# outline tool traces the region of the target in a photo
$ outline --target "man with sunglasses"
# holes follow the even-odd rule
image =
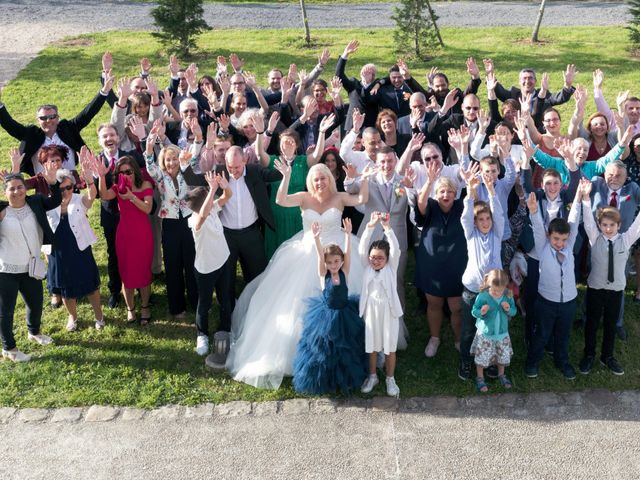
[[[458,130],[463,125],[470,129],[469,143],[471,144],[479,128],[478,121],[478,113],[480,109],[480,103],[478,97],[474,94],[469,94],[464,97],[462,104],[462,114],[454,113],[447,115],[449,111],[458,101],[457,92],[457,88],[448,93],[439,112],[430,122],[428,128],[428,133],[432,136],[438,136],[440,145],[444,158],[449,158],[449,163],[458,163],[458,159],[454,156],[455,151],[451,151],[448,139],[448,133],[450,129],[454,129]],[[487,128],[484,144],[488,143],[489,136],[494,133],[496,123],[492,119]]]
[[[0,101],[0,126],[6,130],[8,134],[22,142],[20,149],[24,156],[20,168],[20,172],[25,172],[32,176],[41,171],[42,167],[38,160],[38,150],[43,146],[53,144],[65,146],[69,149],[69,153],[62,167],[73,170],[78,162],[74,152],[80,150],[85,143],[80,134],[81,130],[86,127],[101,109],[113,84],[114,78],[109,77],[100,91],[78,115],[70,120],[60,119],[57,107],[51,104],[41,105],[37,110],[37,119],[38,125],[23,125],[12,118],[4,104]]]

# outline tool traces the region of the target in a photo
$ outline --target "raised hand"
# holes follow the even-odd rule
[[[132,90],[130,84],[130,79],[126,77],[122,77],[119,81],[117,85],[118,95],[119,99],[126,103],[126,101],[132,93]]]
[[[627,147],[631,144],[630,143],[634,136],[634,132],[635,128],[634,125],[629,125],[624,132],[620,140],[620,143],[626,147]]]
[[[579,188],[583,199],[588,199],[592,190],[592,182],[588,179],[583,177],[580,179]]]
[[[180,165],[183,167],[187,167],[189,165],[190,161],[193,156],[191,152],[189,150],[185,149],[181,150],[178,157]]]
[[[308,78],[308,77],[307,73],[305,69],[301,69],[303,70],[298,71],[298,79],[301,86],[303,86],[305,85]]]
[[[52,185],[56,183],[56,177],[57,169],[56,165],[52,162],[46,162],[43,166],[44,168],[43,175],[49,185]]]
[[[274,162],[274,167],[282,174],[284,178],[286,178],[290,177],[291,173],[291,167],[288,162],[277,159]]]
[[[629,97],[630,90],[625,90],[627,91],[619,92],[616,98],[616,103],[618,107],[618,108],[621,112],[623,107]]]
[[[486,83],[487,89],[488,91],[492,91],[496,89],[497,83],[498,83],[494,73],[492,72],[486,74]]]
[[[104,84],[101,90],[102,92],[107,93],[111,90],[115,81],[115,77],[111,74],[111,71],[107,71],[109,72],[106,72],[106,77],[104,80]]]
[[[321,233],[321,224],[318,222],[316,221],[312,223],[311,227],[311,231],[314,236],[315,237],[319,237]]]
[[[277,126],[278,122],[280,118],[280,114],[278,111],[274,111],[271,115],[268,122],[268,129],[270,132],[274,132]]]
[[[426,111],[436,112],[436,113],[440,111],[441,109],[440,105],[438,104],[437,99],[435,95],[430,96],[430,102],[428,106],[427,104]]]
[[[112,70],[113,63],[113,59],[111,51],[107,51],[103,54],[102,59],[102,69],[104,72],[108,72]]]
[[[324,48],[322,52],[320,54],[318,58],[318,63],[319,61],[320,65],[325,66],[328,61],[330,57],[330,54],[328,48]]]
[[[184,73],[184,78],[186,79],[190,91],[193,91],[197,89],[197,72],[198,70],[196,64],[191,63]]]
[[[576,107],[579,112],[584,112],[585,107],[587,100],[587,92],[585,87],[578,85],[575,90],[573,96],[576,103]]]
[[[243,75],[246,85],[249,89],[254,90],[257,88],[257,84],[256,80],[255,75],[249,72],[244,72]]]
[[[323,133],[327,133],[325,132],[334,124],[335,120],[335,114],[331,114],[329,115],[324,117],[321,121],[319,127],[319,131]]]
[[[351,40],[347,45],[344,50],[342,55],[345,59],[349,57],[349,55],[356,52],[360,45],[358,41],[356,40]]]
[[[603,85],[604,78],[604,74],[602,70],[598,68],[593,73],[593,86],[594,90],[601,90]]]
[[[528,169],[530,164],[530,160],[533,156],[535,152],[539,147],[536,145],[534,149],[529,140],[525,135],[525,138],[521,141],[523,149],[523,160],[522,164],[523,168]]]
[[[235,53],[231,53],[229,57],[229,62],[231,63],[232,67],[236,73],[240,72],[241,71],[244,64],[244,59],[240,59]]]
[[[427,176],[431,185],[433,185],[439,177],[441,173],[443,166],[441,162],[429,161],[426,165],[426,170]]]
[[[490,118],[488,113],[484,109],[480,109],[478,112],[477,116],[478,124],[478,130],[485,133],[490,123]]]
[[[331,90],[332,88],[331,94],[333,97],[341,95],[340,94],[340,92],[342,88],[342,82],[340,78],[336,76],[334,76],[331,81]]]
[[[396,63],[399,68],[399,72],[403,77],[406,80],[410,78],[411,76],[410,71],[404,59],[400,58],[401,59],[398,59]]]
[[[351,219],[347,218],[344,218],[342,221],[342,225],[343,225],[342,229],[345,233],[350,234],[352,233],[352,224]],[[316,223],[318,222],[313,222]]]
[[[411,167],[407,167],[405,170],[404,175],[401,181],[402,184],[407,188],[413,188],[414,183],[417,177],[417,173]],[[429,162],[432,163],[434,162]]]
[[[169,63],[168,68],[172,77],[177,77],[179,69],[180,69],[178,60],[176,56],[175,55],[171,55],[169,59]]]
[[[429,88],[433,88],[433,81],[437,73],[439,73],[438,67],[432,67],[428,73],[426,74],[426,78],[428,85]]]
[[[202,129],[200,125],[197,117],[192,117],[189,121],[189,128],[193,134],[194,136],[194,140],[197,141],[201,141],[202,139]]]
[[[147,87],[149,95],[153,98],[158,98],[159,90],[157,84],[151,76],[148,76],[145,80]]]
[[[379,172],[376,166],[368,165],[363,169],[361,176],[363,180],[367,179]]]
[[[260,133],[258,134],[264,133],[265,129],[264,116],[258,111],[251,116],[251,117],[256,133]]]
[[[290,64],[287,76],[292,83],[296,83],[295,82],[298,77],[297,66],[297,65],[293,63],[291,64]]]
[[[224,132],[228,132],[229,130],[230,122],[230,118],[228,115],[224,114],[218,117],[218,121],[220,129]]]
[[[545,94],[545,98],[548,91],[549,87],[549,76],[548,72],[544,72],[542,75],[541,82],[541,92],[542,90]]]
[[[223,93],[228,95],[229,91],[230,91],[231,85],[230,80],[228,75],[220,75],[219,77],[218,84],[220,87]]]
[[[218,74],[227,74],[227,70],[226,59],[223,55],[218,55],[216,61],[216,70]]]
[[[519,111],[516,115],[514,122],[514,128],[521,142],[527,138],[527,126],[526,115],[524,115]]]
[[[472,57],[468,57],[466,61],[467,72],[468,72],[473,79],[478,79],[480,75],[478,67],[474,58]]]
[[[168,88],[164,90],[163,101],[163,102],[167,107],[171,105],[172,105],[173,96],[169,88]]]
[[[218,179],[217,179],[214,171],[208,171],[204,173],[205,181],[206,181],[208,185],[211,192],[214,192],[218,190]]]
[[[215,122],[211,122],[207,127],[207,135],[206,146],[205,144],[206,149],[212,149],[214,145],[214,143],[218,135],[218,131],[217,133],[218,128],[217,124]]]
[[[19,173],[21,164],[24,157],[24,153],[20,153],[19,149],[16,147],[12,147],[9,152],[12,168],[10,173]]]
[[[421,149],[426,137],[423,133],[416,133],[418,134],[413,134],[409,142],[408,147],[412,153],[420,150]]]
[[[448,132],[448,142],[451,147],[455,150],[458,151],[462,150],[462,142],[460,136],[460,131],[454,128],[450,128]]]
[[[374,67],[370,65],[365,66],[361,69],[360,76],[361,74],[361,79],[364,83],[369,84],[373,82],[375,78],[376,71]],[[372,89],[370,93],[375,94],[376,92]]]
[[[346,163],[342,168],[345,173],[346,179],[354,179],[358,177],[359,175],[357,171],[357,168],[351,163]]]
[[[464,144],[468,144],[470,140],[471,131],[466,125],[462,124],[459,130],[460,138],[461,141],[464,147]]]
[[[565,71],[563,73],[564,84],[565,88],[569,88],[572,86],[575,76],[578,72],[573,64],[568,64]]]
[[[318,106],[317,102],[315,98],[309,98],[303,108],[303,116],[307,119],[308,119],[317,111],[318,107]]]
[[[137,115],[132,115],[129,120],[128,125],[129,129],[133,135],[137,137],[139,141],[146,137],[146,132],[145,125],[141,117]]]
[[[218,184],[221,189],[226,190],[230,187],[226,175],[224,171],[223,170],[220,174],[216,174],[216,179]]]
[[[147,57],[143,57],[140,61],[140,67],[142,72],[146,74],[147,74],[151,71],[152,65],[150,61]]]
[[[533,96],[531,92],[526,94],[522,93],[521,96],[519,100],[521,108],[521,110],[525,108],[528,113],[530,110],[531,103]]]
[[[494,64],[492,59],[490,58],[484,58],[483,61],[484,66],[486,74],[488,75],[490,74],[494,74]]]
[[[365,115],[366,114],[361,113],[359,109],[355,107],[352,114],[352,118],[353,130],[358,133],[361,129],[364,121]]]
[[[530,193],[527,198],[527,205],[529,212],[533,214],[537,213],[538,209],[538,203],[535,192],[530,192]]]
[[[441,109],[441,113],[445,114],[447,112],[457,103],[459,99],[458,94],[460,89],[454,88],[453,90],[449,91],[445,98]]]

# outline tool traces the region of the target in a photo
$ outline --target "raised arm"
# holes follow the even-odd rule
[[[350,271],[351,253],[351,244],[352,224],[350,218],[343,218],[343,230],[345,233],[344,261],[342,269],[347,277]]]
[[[281,173],[283,177],[276,194],[276,204],[285,207],[290,207],[301,206],[304,199],[308,193],[306,192],[297,192],[292,194],[288,194],[288,191],[291,173],[291,166],[284,162],[276,159],[273,166]]]
[[[319,277],[323,280],[327,272],[326,265],[324,259],[324,254],[323,247],[321,243],[320,235],[321,231],[321,226],[319,222],[313,222],[311,226],[311,230],[313,234],[314,238],[314,242],[317,256],[317,269]]]
[[[318,137],[315,148],[312,154],[307,156],[307,163],[309,167],[310,167],[317,163],[321,156],[324,150],[326,134],[327,130],[332,126],[335,120],[335,114],[331,114],[326,116],[320,121]]]

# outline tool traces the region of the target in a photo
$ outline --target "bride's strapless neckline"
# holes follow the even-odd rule
[[[314,209],[310,208],[304,209],[303,212],[310,211],[317,214],[317,215],[322,216],[326,213],[332,210],[336,210],[341,213],[342,212],[339,208],[335,207],[330,207],[321,213]]]

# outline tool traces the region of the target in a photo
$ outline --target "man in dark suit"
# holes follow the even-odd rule
[[[100,224],[103,229],[107,246],[108,264],[108,286],[110,293],[107,306],[113,308],[117,307],[120,301],[120,295],[122,284],[119,272],[115,244],[116,232],[120,217],[118,208],[117,199],[101,201],[100,216]],[[107,190],[111,188],[114,182],[114,173],[118,160],[124,156],[131,156],[135,158],[141,169],[145,167],[143,158],[137,151],[128,152],[118,149],[119,137],[116,127],[112,124],[107,123],[99,126],[97,130],[98,140],[102,151],[99,155],[99,159],[109,168],[109,173],[105,177]]]
[[[464,98],[462,106],[462,114],[458,114],[454,113],[448,116],[447,114],[451,108],[457,101],[456,90],[452,90],[447,96],[440,111],[430,122],[428,128],[429,135],[440,138],[438,142],[445,158],[449,158],[450,163],[457,163],[457,159],[450,157],[450,148],[448,140],[448,132],[450,128],[458,129],[464,124],[470,131],[469,143],[471,144],[479,128],[478,121],[478,112],[480,109],[480,103],[478,97],[474,94],[469,94]],[[486,135],[484,144],[488,143],[489,136],[493,134],[495,129],[495,122],[491,120],[486,131]]]
[[[399,117],[410,114],[409,99],[413,92],[407,85],[401,72],[400,67],[396,64],[389,69],[389,83],[381,86],[376,92],[365,97],[366,102],[377,106],[378,110],[387,108],[392,110]]]
[[[415,92],[410,96],[409,103],[411,114],[398,118],[397,125],[397,132],[400,134],[412,135],[420,132],[426,136],[428,133],[428,124],[436,115],[427,104],[425,94],[421,92]]]
[[[32,176],[39,172],[42,168],[36,157],[40,146],[51,144],[63,145],[69,149],[69,154],[62,167],[73,170],[78,162],[73,151],[79,151],[85,143],[80,134],[81,130],[88,125],[104,104],[108,93],[111,89],[114,79],[113,77],[109,77],[100,91],[77,116],[69,120],[60,118],[56,105],[47,104],[40,106],[37,111],[37,117],[38,125],[22,125],[11,117],[4,104],[0,102],[0,125],[13,137],[22,142],[20,149],[24,156],[20,168],[20,172],[25,172]]]

